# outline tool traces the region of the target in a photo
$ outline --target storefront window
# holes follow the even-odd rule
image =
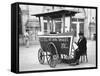
[[[77,18],[72,18],[72,22],[77,22]]]
[[[84,19],[79,18],[78,21],[80,22],[84,22]]]

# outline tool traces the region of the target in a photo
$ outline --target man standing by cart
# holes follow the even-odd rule
[[[78,46],[79,51],[79,55],[82,57],[83,55],[84,57],[84,61],[85,59],[85,54],[86,56],[86,60],[87,58],[87,42],[86,38],[85,38],[83,33],[79,33],[79,39],[77,43],[76,43]],[[82,58],[81,57],[81,62],[82,62]]]

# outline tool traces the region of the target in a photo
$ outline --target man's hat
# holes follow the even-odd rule
[[[79,35],[84,35],[84,33],[80,32]]]

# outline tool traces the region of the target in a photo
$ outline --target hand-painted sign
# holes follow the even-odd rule
[[[58,49],[60,46],[60,48],[62,52],[62,53],[66,53],[64,54],[69,53],[70,47],[71,37],[42,37],[38,39],[40,40],[39,41],[44,43],[45,42],[53,42],[55,45],[55,47],[56,45]],[[58,46],[59,45],[59,47]]]

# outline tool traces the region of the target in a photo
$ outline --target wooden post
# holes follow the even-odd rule
[[[41,22],[40,20],[41,24],[41,32],[45,33],[44,32],[44,24],[43,17],[40,17]]]
[[[61,21],[62,19],[62,22],[61,33],[64,33],[65,31],[65,15],[63,15]]]
[[[79,36],[78,35],[80,31],[80,24],[81,23],[77,22],[77,39],[79,39]]]
[[[41,21],[39,16],[39,19],[40,31],[42,30],[41,25]]]
[[[51,32],[53,32],[53,19],[51,19]]]
[[[47,19],[47,32],[50,33],[50,20],[48,16]]]
[[[71,32],[71,28],[72,22],[72,16],[70,16],[70,21],[69,32]]]
[[[56,28],[55,24],[55,20],[53,20],[53,32],[55,32],[55,26]]]

